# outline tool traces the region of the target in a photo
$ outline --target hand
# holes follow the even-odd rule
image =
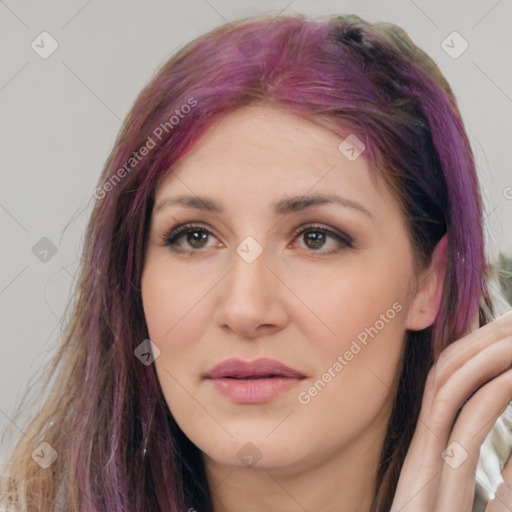
[[[475,489],[475,474],[478,462],[480,447],[498,418],[512,398],[512,309],[499,318],[456,341],[444,350],[428,374],[417,426],[403,465],[394,499],[390,512],[472,512]],[[498,488],[495,499],[487,504],[486,512],[512,512],[512,456],[501,474],[506,484]],[[454,421],[459,408],[460,413]]]

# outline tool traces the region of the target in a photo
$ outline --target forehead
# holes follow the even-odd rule
[[[351,161],[339,147],[345,138],[281,108],[269,105],[254,104],[239,109],[227,115],[206,131],[189,151],[172,166],[156,191],[157,200],[170,193],[217,193],[224,196],[233,193],[250,197],[261,196],[304,195],[310,192],[327,193],[335,191],[350,193],[358,200],[372,201],[390,194],[376,170],[372,169],[363,154]]]

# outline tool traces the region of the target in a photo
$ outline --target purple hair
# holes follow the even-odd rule
[[[55,433],[53,440],[62,447],[59,470],[68,476],[66,510],[117,512],[122,510],[185,511],[191,506],[202,512],[213,510],[199,450],[179,430],[166,406],[154,368],[141,365],[132,352],[148,335],[143,312],[140,286],[146,241],[156,188],[175,163],[197,144],[204,132],[229,113],[249,104],[266,102],[340,134],[355,133],[366,145],[364,156],[376,171],[380,171],[399,199],[407,219],[417,266],[428,264],[435,245],[445,233],[449,244],[449,258],[441,311],[432,327],[410,335],[395,405],[381,459],[373,510],[381,512],[391,503],[399,472],[416,423],[427,370],[443,348],[466,333],[486,293],[481,200],[472,152],[453,93],[434,62],[408,38],[403,29],[388,23],[369,24],[357,16],[335,16],[315,21],[300,15],[244,19],[218,28],[188,44],[162,66],[139,95],[124,124],[107,161],[95,194],[97,199],[87,231],[75,315],[64,350],[78,354],[65,372],[71,397],[63,402],[71,416],[55,410],[68,434],[65,439]],[[135,163],[134,153],[150,141],[154,144],[148,155]],[[84,502],[77,488],[89,497]]]
[[[233,27],[224,26],[189,44],[164,66],[138,99],[123,130],[132,140],[118,151],[103,177],[106,181],[150,135],[155,141],[154,130],[169,120],[173,112],[195,98],[199,104],[157,142],[159,149],[130,176],[123,187],[119,187],[104,200],[103,208],[107,210],[130,185],[137,188],[127,221],[132,228],[127,274],[138,280],[142,268],[133,268],[137,221],[147,197],[154,191],[158,179],[195,144],[205,130],[229,112],[247,104],[262,101],[277,104],[314,122],[313,117],[328,118],[338,125],[338,133],[353,132],[367,145],[365,155],[371,164],[390,163],[410,167],[409,159],[413,155],[415,162],[407,179],[421,183],[430,199],[443,213],[450,246],[451,302],[446,301],[436,321],[436,340],[441,340],[448,331],[454,340],[466,331],[477,310],[481,294],[485,286],[483,278],[484,256],[482,228],[482,208],[472,151],[451,89],[431,59],[413,44],[402,30],[391,24],[379,23],[372,26],[355,17],[334,18],[321,22],[297,16],[245,21]],[[408,155],[416,150],[418,132],[431,139],[432,148],[423,148],[423,154]],[[441,202],[447,200],[448,211]]]

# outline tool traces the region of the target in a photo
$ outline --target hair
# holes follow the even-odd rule
[[[414,44],[402,29],[391,23],[370,23],[354,15],[310,19],[303,15],[250,17],[218,27],[186,45],[159,68],[138,96],[121,129],[99,179],[84,243],[78,282],[67,310],[72,310],[58,350],[46,370],[48,376],[39,394],[49,391],[14,448],[6,467],[9,485],[27,511],[49,512],[53,510],[118,512],[132,510],[213,512],[212,502],[200,451],[177,426],[166,404],[153,364],[146,367],[134,355],[135,348],[149,336],[143,311],[140,285],[148,230],[157,186],[173,165],[200,140],[202,134],[229,113],[248,105],[273,105],[343,136],[354,134],[365,144],[364,156],[374,170],[382,175],[399,201],[406,219],[416,268],[425,268],[440,237],[447,235],[449,252],[441,308],[433,325],[420,331],[407,331],[392,412],[378,467],[372,512],[381,512],[390,509],[401,468],[417,422],[427,373],[444,347],[467,333],[475,317],[481,327],[493,317],[485,280],[489,270],[484,257],[482,203],[473,155],[452,90],[433,60]],[[50,467],[42,470],[31,458],[32,451],[45,440],[59,455]],[[147,157],[138,159],[133,154],[150,141],[154,144]]]

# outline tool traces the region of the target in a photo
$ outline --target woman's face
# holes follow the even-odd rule
[[[245,107],[223,118],[189,153],[176,164],[156,192],[142,280],[143,305],[151,341],[161,350],[154,364],[168,407],[181,429],[211,463],[234,467],[307,468],[337,454],[348,454],[383,441],[390,412],[416,278],[405,220],[397,201],[376,172],[372,173],[362,153],[360,157],[336,136],[289,113],[262,105]],[[193,228],[174,237],[169,231],[191,222]],[[339,199],[309,201],[315,198],[337,195]],[[207,198],[216,208],[205,207]]]

